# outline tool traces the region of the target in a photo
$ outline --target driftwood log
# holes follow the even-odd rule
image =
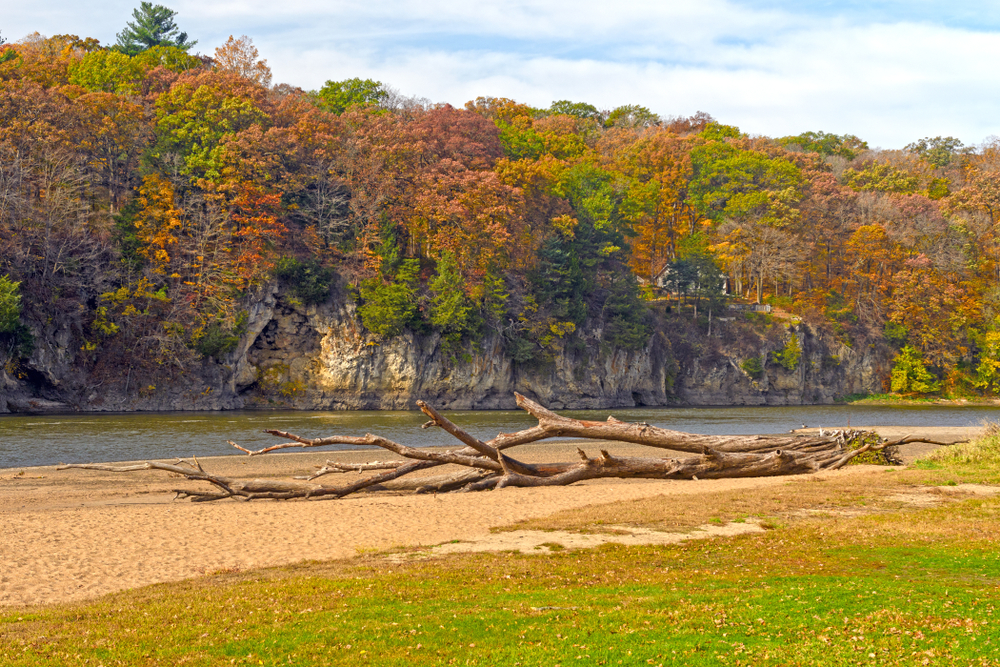
[[[363,436],[334,436],[312,439],[277,430],[265,431],[289,441],[253,451],[230,441],[231,445],[253,457],[281,450],[343,445],[380,448],[398,454],[403,460],[379,461],[358,464],[329,461],[311,475],[290,481],[264,479],[244,480],[222,477],[206,472],[197,460],[166,463],[152,461],[124,466],[97,464],[69,464],[58,469],[76,468],[116,472],[160,470],[211,484],[212,490],[175,489],[177,497],[201,501],[225,499],[323,499],[339,498],[448,463],[466,468],[459,473],[417,478],[413,487],[417,491],[476,491],[496,488],[569,485],[583,480],[599,478],[706,479],[790,475],[837,469],[866,452],[890,451],[895,446],[915,441],[945,444],[914,437],[886,440],[869,431],[834,431],[818,435],[748,436],[719,436],[691,434],[659,428],[643,423],[628,423],[610,417],[604,422],[576,420],[558,415],[520,394],[515,394],[517,405],[537,419],[538,425],[484,442],[466,432],[421,400],[417,405],[430,419],[423,427],[439,427],[466,446],[447,450],[409,447],[370,433]],[[505,450],[555,437],[630,443],[692,455],[684,457],[628,457],[611,455],[605,448],[593,457],[578,449],[580,461],[558,463],[525,463],[506,454]],[[339,486],[314,482],[320,477],[347,472],[372,474]]]

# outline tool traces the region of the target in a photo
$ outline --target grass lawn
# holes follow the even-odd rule
[[[1000,498],[950,492],[952,483],[997,481],[1000,444],[994,434],[976,448],[959,450],[908,471],[875,472],[848,483],[795,480],[757,495],[734,493],[692,500],[687,509],[668,498],[651,503],[623,503],[558,515],[533,527],[599,530],[605,521],[682,528],[697,519],[739,520],[754,515],[774,528],[764,533],[663,547],[607,547],[546,555],[496,554],[463,555],[398,563],[379,553],[350,560],[244,573],[229,573],[124,592],[84,604],[0,611],[0,665],[669,665],[1000,665]],[[900,493],[919,493],[943,501],[923,508],[899,501]]]

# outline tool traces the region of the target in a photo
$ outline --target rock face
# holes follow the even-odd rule
[[[248,358],[256,369],[279,369],[279,393],[293,396],[295,405],[312,409],[411,409],[420,398],[447,409],[514,409],[514,390],[536,398],[555,408],[595,408],[637,404],[664,405],[677,401],[670,396],[670,381],[661,345],[654,341],[647,350],[637,353],[614,351],[601,354],[589,344],[585,350],[558,349],[550,365],[521,369],[506,356],[498,337],[488,337],[459,360],[442,353],[438,334],[423,336],[407,333],[387,342],[377,342],[361,328],[350,304],[344,304],[328,312],[280,312],[249,351]],[[301,395],[294,394],[301,387]]]
[[[29,372],[21,379],[0,369],[0,411],[103,410],[208,410],[254,408],[290,408],[316,410],[363,409],[412,409],[419,398],[443,409],[514,409],[515,390],[555,409],[594,409],[635,406],[704,405],[789,405],[829,403],[846,394],[880,391],[889,366],[886,351],[870,348],[858,351],[797,328],[802,357],[793,372],[767,361],[767,350],[759,350],[765,373],[754,381],[740,367],[738,357],[716,344],[714,354],[677,361],[668,331],[656,332],[645,349],[633,352],[610,349],[600,343],[600,330],[585,332],[582,344],[554,346],[551,363],[529,367],[515,364],[505,355],[501,339],[489,336],[457,359],[442,353],[440,336],[409,333],[381,342],[363,329],[351,300],[339,298],[318,307],[294,305],[271,287],[251,306],[246,333],[237,348],[221,361],[205,360],[198,369],[157,388],[137,378],[95,391],[73,372],[72,351],[80,347],[58,335],[46,336],[27,365]]]
[[[763,377],[754,381],[742,371],[734,359],[726,359],[722,362],[706,363],[697,360],[686,368],[676,382],[675,394],[681,402],[688,405],[724,405],[765,406],[827,404],[834,403],[838,398],[852,394],[879,393],[884,390],[882,378],[888,375],[891,366],[888,356],[871,348],[862,353],[835,341],[828,341],[802,332],[803,326],[795,335],[799,336],[803,352],[797,368],[791,372],[775,364],[766,364]]]

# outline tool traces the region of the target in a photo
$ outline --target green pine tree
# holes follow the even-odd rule
[[[20,283],[10,280],[8,275],[0,276],[0,333],[11,333],[17,328],[21,312],[21,297],[19,289]]]
[[[444,349],[454,351],[459,347],[464,336],[475,333],[479,327],[478,317],[471,301],[465,293],[465,282],[459,270],[457,261],[452,253],[446,251],[438,264],[438,275],[430,284],[431,295],[430,320],[432,325],[441,331]]]
[[[363,303],[357,308],[364,325],[368,330],[384,338],[390,338],[400,334],[417,316],[417,291],[419,284],[419,264],[417,260],[409,259],[401,262],[394,281],[387,283],[380,278],[363,281],[360,287],[360,295]]]
[[[176,12],[161,5],[154,5],[150,2],[143,1],[133,12],[134,21],[128,22],[125,29],[117,35],[116,49],[128,55],[133,56],[155,46],[172,46],[186,51],[196,44],[196,41],[187,42],[187,32],[181,32],[174,22]]]

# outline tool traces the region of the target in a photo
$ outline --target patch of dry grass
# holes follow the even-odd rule
[[[824,514],[831,516],[890,511],[911,505],[906,494],[945,475],[939,472],[870,467],[842,473],[793,477],[782,483],[763,487],[692,494],[670,494],[630,501],[622,501],[563,511],[547,517],[520,522],[508,528],[512,530],[555,530],[600,531],[603,525],[628,525],[666,531],[689,530],[706,523],[739,521],[754,517],[786,523]]]
[[[923,462],[938,466],[966,469],[971,466],[978,468],[992,469],[991,472],[1000,471],[1000,423],[992,422],[985,422],[984,427],[984,432],[982,436],[971,441],[941,448],[924,457]]]
[[[36,667],[73,664],[166,665],[400,665],[477,664],[481,665],[624,664],[727,665],[1000,664],[994,593],[1000,572],[995,546],[1000,510],[998,499],[974,500],[943,486],[936,493],[962,501],[945,506],[851,517],[840,514],[768,533],[665,547],[605,547],[582,551],[561,550],[543,557],[514,554],[467,554],[397,565],[375,555],[329,564],[306,563],[290,568],[220,575],[120,593],[86,603],[0,613],[0,664]],[[781,497],[795,484],[774,487]],[[845,487],[846,498],[859,492]]]

